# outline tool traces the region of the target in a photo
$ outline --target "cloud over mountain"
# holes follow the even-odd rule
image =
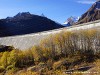
[[[77,3],[86,4],[91,4],[95,3],[95,0],[78,0]]]

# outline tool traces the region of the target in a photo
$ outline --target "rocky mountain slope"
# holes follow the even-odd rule
[[[82,15],[77,24],[79,24],[88,22],[98,20],[100,19],[100,0],[98,0],[98,1],[94,3],[90,9],[85,13]]]
[[[65,27],[61,25],[47,18],[47,17],[30,14],[29,12],[24,12],[22,13],[18,13],[16,16],[12,17],[8,17],[5,19],[1,19],[0,22],[0,36],[3,37],[1,36],[6,36],[19,35],[32,33],[44,31],[55,29],[63,27]]]

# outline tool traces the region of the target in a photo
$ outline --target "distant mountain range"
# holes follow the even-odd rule
[[[47,17],[30,14],[29,12],[22,12],[24,13],[19,13],[13,17],[8,17],[5,19],[1,19],[0,22],[0,37],[5,36],[19,35],[33,33],[44,31],[55,29],[65,27],[63,26],[62,25],[55,22],[50,19],[47,18]]]
[[[31,14],[28,12],[19,13],[13,17],[8,17],[5,19],[0,19],[0,37],[6,36],[21,35],[26,34],[39,32],[44,31],[55,29],[60,28],[67,26],[75,25],[76,24],[80,24],[88,22],[93,21],[100,19],[100,0],[98,0],[98,1],[94,3],[90,9],[80,17],[80,19],[75,17],[71,17],[66,20],[68,21],[65,21],[62,25],[56,22],[51,20],[52,19],[49,19],[42,14],[42,16],[38,16],[38,15]]]
[[[65,26],[71,26],[75,24],[77,21],[78,23],[79,17],[74,17],[72,16],[68,18],[62,25]]]
[[[100,0],[97,0],[97,2],[95,2],[92,6],[87,12],[82,15],[77,23],[78,24],[80,24],[93,21],[98,20],[100,19]]]

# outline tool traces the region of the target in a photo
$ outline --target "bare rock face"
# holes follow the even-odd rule
[[[83,14],[77,23],[78,24],[86,23],[89,22],[93,21],[98,20],[100,19],[100,0],[98,0],[98,1],[94,3],[90,9],[85,13]]]

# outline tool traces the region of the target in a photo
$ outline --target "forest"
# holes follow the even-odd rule
[[[93,68],[96,68],[96,72],[100,72],[100,67],[97,66],[100,66],[100,32],[99,30],[91,29],[89,30],[71,31],[63,31],[57,34],[51,35],[49,37],[42,40],[41,40],[40,44],[32,47],[27,50],[23,50],[16,49],[12,46],[7,47],[2,49],[2,46],[0,46],[0,75],[35,75],[68,75],[64,73],[71,69],[76,69],[75,72],[79,72],[78,68],[82,67],[91,66],[91,65],[95,67]],[[77,74],[72,73],[72,75],[84,75],[81,73],[75,73]],[[82,72],[83,72],[83,70],[79,71]]]

